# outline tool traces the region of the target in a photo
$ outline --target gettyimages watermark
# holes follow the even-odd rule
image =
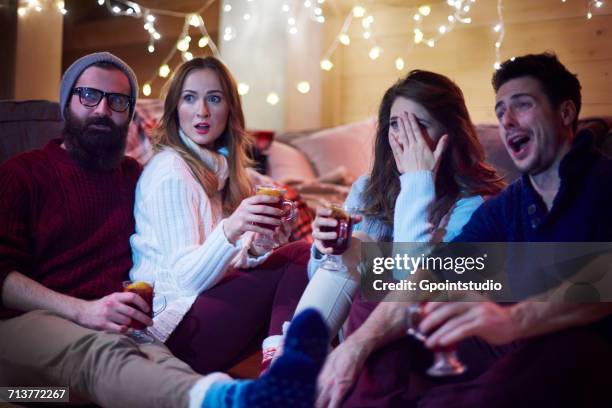
[[[407,301],[432,300],[474,300],[470,295],[476,293],[498,302],[517,302],[529,298],[544,301],[571,302],[612,302],[612,243],[450,243],[434,245],[419,243],[362,243],[360,268],[361,276],[361,291],[368,301],[402,300]]]

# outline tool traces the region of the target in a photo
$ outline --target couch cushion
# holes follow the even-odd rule
[[[32,100],[28,101],[0,101],[0,163],[19,153],[43,147],[50,139],[60,137],[63,127],[63,122],[60,115],[58,103],[42,100]]]
[[[501,176],[509,183],[513,182],[520,174],[506,150],[500,138],[498,126],[493,124],[484,124],[482,125],[477,125],[476,128],[477,136],[485,151],[485,155],[486,161],[494,167],[500,176]]]
[[[312,164],[318,176],[325,175],[330,173],[342,166],[346,169],[349,176],[355,178],[369,171],[373,155],[373,146],[376,130],[376,120],[371,118],[364,121],[331,128],[316,132],[309,137],[299,138],[291,143],[306,155],[308,159]]]
[[[290,145],[274,141],[268,150],[267,159],[267,170],[266,174],[277,181],[284,180],[304,181],[309,182],[315,180],[316,176],[313,168],[304,154]]]

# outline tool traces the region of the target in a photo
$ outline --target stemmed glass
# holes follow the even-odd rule
[[[351,241],[353,222],[352,214],[356,211],[347,207],[343,207],[337,204],[330,204],[326,206],[332,211],[330,218],[336,219],[337,223],[336,227],[320,226],[321,232],[336,232],[338,238],[329,240],[323,240],[323,245],[327,248],[333,248],[332,254],[324,254],[323,261],[321,267],[327,270],[335,272],[343,272],[347,269],[343,262],[341,256],[349,247]]]
[[[434,348],[434,364],[427,370],[427,374],[432,376],[439,377],[458,375],[464,373],[467,367],[459,360],[457,353],[456,345]],[[406,310],[407,334],[412,336],[422,342],[426,342],[426,336],[419,331],[418,327],[424,316],[424,307],[427,302],[420,302],[422,303],[409,305]]]
[[[162,301],[161,305],[157,310],[153,311],[154,282],[146,281],[123,281],[123,291],[135,293],[141,296],[143,300],[149,305],[149,311],[148,315],[152,318],[162,312],[166,306],[166,298],[162,295],[157,295]],[[147,332],[147,327],[139,321],[132,319],[128,335],[138,344],[149,344],[154,343],[155,339]]]
[[[267,203],[266,205],[282,210],[284,214],[279,218],[283,222],[293,222],[297,216],[297,205],[292,201],[284,199],[285,190],[275,185],[257,185],[255,191],[255,195],[266,195],[279,198],[278,202],[273,204]],[[258,234],[258,235],[254,242],[257,245],[268,250],[278,247],[278,242],[262,234]],[[263,228],[274,230],[275,226],[263,223],[257,223],[257,225]]]

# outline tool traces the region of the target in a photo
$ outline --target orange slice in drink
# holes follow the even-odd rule
[[[279,189],[270,187],[258,187],[256,193],[258,195],[265,195],[275,197],[281,197],[283,192]]]
[[[152,290],[152,288],[147,282],[141,281],[137,281],[128,285],[126,288],[127,291],[139,292]]]

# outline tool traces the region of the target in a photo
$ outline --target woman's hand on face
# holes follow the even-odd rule
[[[438,141],[433,151],[428,142],[427,137],[429,136],[424,135],[415,117],[412,113],[407,112],[402,116],[397,118],[398,123],[397,130],[390,129],[389,134],[389,141],[398,171],[402,174],[421,170],[434,171],[437,167],[444,151],[448,140],[448,134],[442,135]]]
[[[281,210],[270,205],[279,202],[279,198],[266,195],[254,195],[243,200],[236,210],[225,220],[224,226],[224,232],[229,242],[233,244],[247,231],[253,231],[271,237],[274,235],[274,231],[257,225],[257,223],[267,224],[273,227],[277,227],[281,225],[280,218],[282,214]]]

